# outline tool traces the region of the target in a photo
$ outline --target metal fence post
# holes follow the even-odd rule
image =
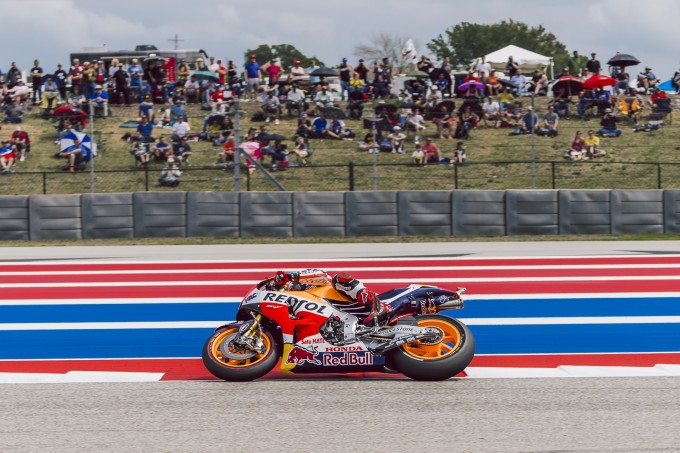
[[[551,162],[551,170],[552,184],[552,188],[553,190],[556,189],[556,166],[555,162]]]
[[[349,187],[349,191],[354,191],[354,165],[352,161],[351,160],[348,164],[348,179],[349,179],[348,183]]]
[[[149,171],[148,166],[146,166],[144,167],[145,179],[145,191],[149,192]]]
[[[42,172],[43,193],[43,194],[47,194],[47,174],[46,172]]]
[[[459,187],[459,167],[456,163],[456,165],[454,165],[454,189],[456,189],[456,191]]]
[[[662,171],[661,164],[659,163],[657,163],[657,187],[658,189],[662,189]]]

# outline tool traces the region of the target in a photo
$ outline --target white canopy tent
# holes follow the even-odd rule
[[[485,61],[491,64],[492,68],[499,71],[504,71],[509,57],[512,56],[514,61],[518,64],[524,73],[530,72],[538,68],[547,73],[547,69],[550,68],[550,78],[554,77],[553,59],[514,45],[509,45],[503,48],[486,55],[485,56]]]

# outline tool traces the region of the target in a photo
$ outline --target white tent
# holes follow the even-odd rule
[[[507,62],[509,57],[512,56],[514,61],[520,66],[525,73],[533,70],[539,68],[545,72],[548,67],[550,68],[550,77],[553,78],[553,63],[552,58],[541,55],[514,45],[509,45],[505,47],[489,54],[485,55],[485,61],[491,64],[493,69],[503,71]]]

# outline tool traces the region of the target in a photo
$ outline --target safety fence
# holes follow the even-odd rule
[[[353,163],[330,165],[292,166],[267,170],[287,191],[448,190],[473,190],[481,188],[496,190],[517,189],[667,189],[680,187],[680,162],[620,162],[596,161],[535,161],[469,162],[464,165],[430,164],[421,166],[399,163]],[[87,168],[75,173],[61,171],[21,172],[0,175],[4,195],[13,195],[89,193],[94,186],[94,193],[173,191],[233,191],[236,185],[233,166],[183,167],[180,185],[175,188],[157,186],[161,167],[115,170],[96,170],[93,184]],[[263,174],[243,166],[239,174],[239,191],[275,191],[279,189]]]
[[[485,191],[444,190],[440,191],[268,192],[155,192],[64,195],[0,196],[0,228],[2,240],[34,240],[154,237],[220,236],[316,237],[427,235],[445,236],[468,235],[489,235],[625,234],[680,232],[680,190],[529,190]]]

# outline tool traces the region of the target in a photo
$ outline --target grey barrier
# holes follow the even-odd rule
[[[0,228],[3,240],[37,240],[146,237],[229,236],[313,237],[424,235],[451,236],[471,235],[494,236],[512,235],[611,234],[662,232],[680,232],[680,190],[561,190],[455,191],[325,192],[152,192],[107,194],[10,196],[0,196]]]

